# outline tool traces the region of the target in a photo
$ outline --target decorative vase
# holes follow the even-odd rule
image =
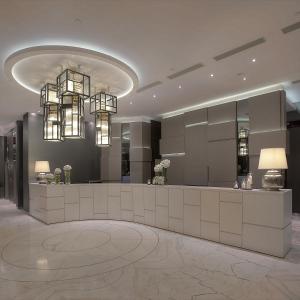
[[[64,170],[65,184],[71,184],[71,171],[69,170]]]
[[[55,184],[60,184],[61,180],[61,174],[55,174]]]
[[[163,168],[163,174],[164,180],[164,184],[167,185],[167,168]]]
[[[51,184],[53,182],[54,176],[52,173],[50,173],[46,175],[47,184]]]

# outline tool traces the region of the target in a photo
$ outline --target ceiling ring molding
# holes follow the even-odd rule
[[[62,68],[67,68],[71,66],[76,66],[80,65],[80,71],[84,72],[89,69],[93,70],[91,76],[95,78],[95,85],[92,84],[91,92],[93,93],[93,87],[99,88],[98,83],[114,88],[111,92],[116,94],[120,98],[130,95],[138,89],[138,77],[135,71],[125,63],[107,54],[84,48],[69,46],[45,45],[47,46],[38,46],[25,48],[13,53],[5,60],[4,69],[6,76],[32,92],[39,94],[42,83],[50,80],[43,74],[43,61],[51,70],[49,71],[58,75],[62,70]],[[110,82],[101,82],[101,75],[104,80],[112,81]],[[51,77],[53,83],[57,77]],[[66,63],[68,58],[70,58],[71,63]],[[41,80],[38,84],[37,80],[40,76]],[[61,59],[64,63],[58,63]],[[55,63],[51,64],[52,58]],[[105,70],[102,75],[103,68]],[[30,80],[30,75],[33,79]]]

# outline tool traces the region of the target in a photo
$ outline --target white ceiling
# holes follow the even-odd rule
[[[300,21],[300,0],[292,0],[128,0],[0,0],[0,59],[3,66],[6,58],[14,52],[23,48],[44,45],[63,45],[86,48],[102,52],[125,62],[137,73],[140,87],[156,81],[162,81],[161,85],[140,93],[135,93],[119,100],[119,117],[146,116],[153,117],[188,106],[195,105],[208,100],[281,82],[287,82],[300,79],[300,29],[286,34],[282,33],[281,28]],[[24,112],[35,112],[39,110],[39,96],[25,89],[13,80],[6,76],[3,67],[0,74],[0,125],[5,125],[21,117]],[[267,42],[223,60],[215,61],[212,57],[262,37],[266,38]],[[183,76],[170,80],[166,76],[201,62],[205,66]],[[299,93],[293,93],[294,101],[300,101]],[[252,63],[251,58],[256,58],[256,62]],[[212,72],[214,77],[209,77]],[[243,80],[244,74],[247,79]]]

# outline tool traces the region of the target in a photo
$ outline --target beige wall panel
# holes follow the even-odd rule
[[[202,122],[207,122],[207,109],[201,109],[199,110],[192,111],[190,112],[186,112],[184,115],[184,121],[185,125],[194,124]]]
[[[207,137],[208,141],[212,141],[228,139],[236,139],[237,134],[236,121],[231,121],[233,122],[220,123],[222,124],[208,125],[207,128]]]
[[[249,154],[252,155],[260,155],[260,151],[262,148],[266,148],[281,147],[285,148],[287,143],[287,135],[285,130],[281,130],[279,131],[275,131],[259,133],[251,134],[249,136]]]
[[[211,107],[208,108],[208,122],[209,124],[226,122],[231,121],[235,121],[236,119],[236,102],[229,102],[231,103],[226,103],[224,104]]]

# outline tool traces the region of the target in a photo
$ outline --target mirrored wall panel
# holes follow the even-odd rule
[[[247,176],[249,172],[249,132],[250,128],[249,115],[249,100],[242,100],[237,102],[237,144],[238,150],[237,148],[238,160],[237,173],[239,177]]]
[[[126,123],[122,123],[124,124],[121,124],[121,140],[122,160],[122,182],[130,182],[130,159],[129,155],[130,149],[130,124]]]

